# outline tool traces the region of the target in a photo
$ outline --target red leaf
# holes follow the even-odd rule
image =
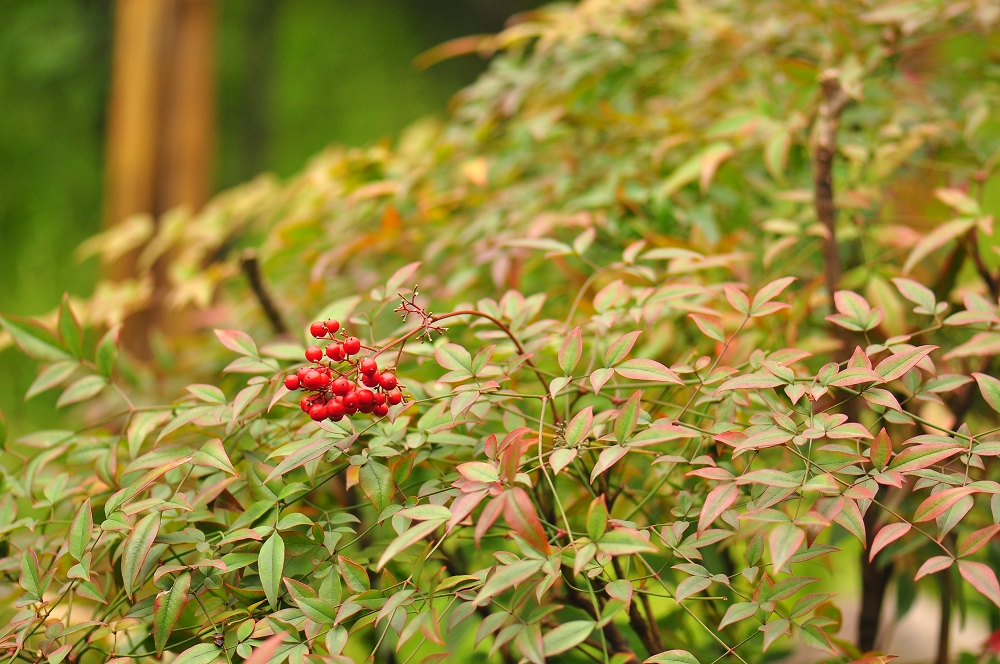
[[[944,490],[932,495],[923,501],[917,508],[914,515],[915,522],[921,522],[935,519],[948,510],[964,497],[977,492],[976,489],[969,487],[955,487]]]
[[[764,304],[776,297],[791,284],[797,279],[794,277],[784,277],[771,282],[759,290],[754,297],[751,309],[751,315],[758,313],[758,309]]]
[[[964,560],[958,561],[959,570],[963,578],[982,594],[1000,607],[1000,585],[993,569],[982,563]]]
[[[995,524],[978,530],[972,533],[958,544],[958,553],[959,557],[971,555],[987,544],[1000,530],[1000,524]]]
[[[881,528],[875,536],[870,550],[869,557],[870,561],[874,560],[876,554],[888,545],[904,536],[913,527],[908,523],[894,523]]]
[[[508,498],[508,493],[503,493],[491,501],[486,505],[475,526],[474,537],[475,545],[479,546],[481,538],[495,522],[503,510]]]
[[[504,517],[510,527],[527,541],[534,548],[547,555],[551,553],[551,549],[541,523],[537,515],[535,508],[528,495],[522,488],[516,487],[507,491],[508,497],[503,509]]]
[[[915,576],[914,581],[918,580],[927,575],[935,573],[949,568],[955,560],[950,556],[935,556],[924,562],[918,570]]]
[[[280,632],[273,635],[252,651],[250,657],[245,660],[244,664],[265,664],[270,661],[283,641],[286,636],[286,632]]]
[[[772,568],[775,573],[779,572],[804,543],[805,539],[805,531],[789,522],[778,525],[772,530],[768,539],[772,562]]]
[[[699,517],[698,532],[701,533],[708,527],[735,502],[739,495],[739,490],[735,483],[721,484],[713,489],[707,496]]]

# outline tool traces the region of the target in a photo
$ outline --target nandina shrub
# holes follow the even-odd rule
[[[461,101],[444,129],[416,128],[399,147],[330,154],[285,187],[262,181],[222,196],[198,217],[132,221],[89,244],[110,260],[141,246],[134,283],[103,282],[92,297],[41,321],[0,320],[19,348],[42,363],[29,396],[60,386],[59,407],[82,403],[79,428],[30,432],[5,446],[0,528],[6,603],[0,646],[11,660],[97,662],[176,657],[181,664],[221,661],[439,661],[449,656],[507,661],[761,662],[802,643],[824,661],[852,660],[879,649],[874,629],[891,580],[900,614],[916,590],[933,589],[943,605],[997,617],[1000,381],[994,378],[1000,321],[989,209],[999,133],[987,115],[997,93],[988,67],[997,40],[988,3],[903,5],[859,13],[856,3],[732,2],[670,5],[596,1],[538,15],[495,41],[514,46]],[[177,334],[156,377],[118,351],[119,321],[145,306],[164,319],[180,306],[196,320],[227,320],[213,335],[195,324]],[[840,638],[845,573],[861,580],[861,630],[854,643]],[[244,282],[229,246],[256,244],[260,263],[242,255]]]

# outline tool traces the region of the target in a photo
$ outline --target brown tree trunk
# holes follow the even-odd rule
[[[108,124],[105,201],[105,226],[116,225],[134,215],[148,215],[154,219],[173,208],[184,207],[193,212],[205,203],[211,192],[214,145],[214,126],[216,37],[215,0],[117,0],[115,10],[114,50]],[[147,334],[166,318],[160,313],[159,292],[163,276],[153,269],[154,293],[148,308],[130,317],[123,331],[123,343],[134,355],[147,360],[151,355]],[[117,280],[137,277],[136,251],[108,267],[108,276]]]

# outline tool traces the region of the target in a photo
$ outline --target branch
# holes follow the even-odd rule
[[[246,249],[240,257],[241,268],[248,280],[250,286],[276,334],[285,334],[288,330],[281,314],[274,303],[263,281],[256,251],[252,249]]]
[[[813,138],[814,204],[817,217],[828,232],[824,244],[824,270],[828,289],[831,295],[836,291],[841,275],[841,267],[836,234],[836,211],[834,200],[832,169],[836,151],[836,139],[840,114],[850,99],[839,80],[839,72],[829,69],[821,73],[819,77],[822,93],[822,99],[818,109]]]

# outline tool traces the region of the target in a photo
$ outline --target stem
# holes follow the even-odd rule
[[[245,275],[254,294],[276,334],[285,334],[289,330],[280,312],[274,302],[263,280],[256,251],[248,248],[242,255],[240,260],[241,268]]]

